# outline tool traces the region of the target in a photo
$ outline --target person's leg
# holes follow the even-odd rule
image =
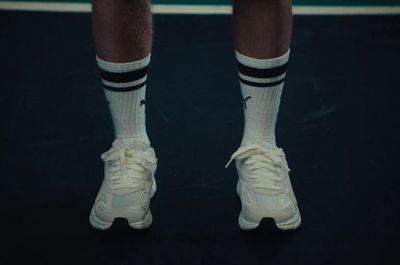
[[[263,218],[273,218],[280,229],[294,229],[300,225],[301,219],[288,174],[289,170],[283,150],[276,146],[275,133],[275,128],[290,50],[292,23],[292,11],[291,0],[234,0],[234,23],[236,58],[238,63],[240,85],[243,98],[243,103],[245,126],[241,146],[232,156],[231,162],[235,158],[239,176],[237,190],[242,202],[242,211],[239,217],[239,226],[244,229],[252,229],[257,227]]]
[[[130,142],[134,139],[149,142],[146,131],[145,124],[145,93],[146,87],[147,69],[150,59],[150,55],[152,39],[152,18],[149,0],[95,0],[93,3],[92,21],[93,33],[97,57],[97,62],[101,73],[106,98],[108,102],[113,122],[116,137],[125,141]]]
[[[151,50],[152,38],[152,19],[150,5],[150,0],[94,0],[92,7],[92,24],[93,36],[97,55],[100,59],[116,63],[124,63],[142,59],[149,55]]]
[[[105,162],[104,180],[97,196],[90,215],[90,222],[95,228],[106,229],[110,227],[116,217],[126,218],[133,228],[141,229],[149,227],[153,219],[149,209],[150,199],[156,189],[154,175],[157,164],[154,149],[150,147],[145,125],[145,98],[147,70],[149,64],[152,39],[152,19],[150,5],[150,0],[94,0],[92,14],[93,35],[96,49],[96,58],[112,118],[116,138],[113,143],[111,149],[100,156]]]
[[[235,0],[233,8],[234,10],[233,16],[234,20],[235,44],[236,50],[242,54],[253,58],[264,59],[278,57],[287,52],[290,47],[292,28],[292,0]]]
[[[239,65],[239,71],[245,109],[245,127],[243,141],[243,145],[247,142],[267,141],[275,145],[275,126],[285,74],[286,64],[288,60],[291,37],[292,23],[292,13],[291,0],[236,0],[234,3],[234,26],[236,55]]]

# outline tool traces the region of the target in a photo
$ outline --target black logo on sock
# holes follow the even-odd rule
[[[140,101],[140,106],[145,105],[145,100],[144,99]]]
[[[243,98],[243,100],[244,108],[247,109],[247,106],[246,101],[252,98],[250,97],[252,96],[247,96],[249,97]]]

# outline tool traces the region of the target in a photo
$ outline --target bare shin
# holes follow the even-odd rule
[[[253,58],[264,59],[277,57],[287,52],[290,47],[292,27],[292,0],[234,0],[233,8],[233,12],[235,39],[235,47],[240,53]]]
[[[147,56],[151,52],[152,36],[152,20],[150,0],[94,0],[92,7],[92,21],[93,35],[97,56],[101,59],[112,62],[121,63],[133,61],[141,59]]]

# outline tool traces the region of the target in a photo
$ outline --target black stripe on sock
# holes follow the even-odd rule
[[[240,82],[247,85],[257,87],[269,87],[276,86],[284,82],[285,80],[285,78],[282,79],[274,82],[266,83],[261,83],[249,81],[242,78],[240,78]]]
[[[259,69],[251,67],[244,65],[239,62],[238,63],[238,68],[240,73],[247,76],[258,78],[270,78],[279,76],[285,73],[287,68],[288,62],[278,67],[266,69]]]
[[[137,90],[145,86],[146,82],[142,82],[144,83],[140,83],[140,84],[127,87],[114,87],[106,85],[103,84],[104,88],[111,91],[118,92],[127,92]]]
[[[140,79],[146,76],[148,68],[148,66],[143,67],[143,68],[128,72],[122,73],[115,73],[107,71],[104,70],[99,68],[101,76],[104,80],[111,82],[120,83],[135,81]]]

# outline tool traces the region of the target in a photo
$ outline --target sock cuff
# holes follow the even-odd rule
[[[283,65],[287,63],[289,59],[290,51],[290,47],[289,50],[284,54],[276,58],[262,59],[253,58],[242,54],[235,50],[236,58],[239,63],[244,65],[250,67],[258,69],[266,69],[278,67]]]
[[[96,59],[98,67],[102,70],[114,73],[123,73],[137,70],[145,67],[149,65],[151,56],[150,52],[149,55],[142,59],[134,61],[122,63],[115,63],[106,61],[101,59],[96,55]]]
[[[103,85],[106,90],[117,92],[127,92],[137,90],[143,88],[146,84],[147,75],[148,69],[148,65],[150,61],[151,54],[142,59],[135,61],[123,63],[114,63],[105,61],[95,56],[98,64]]]

